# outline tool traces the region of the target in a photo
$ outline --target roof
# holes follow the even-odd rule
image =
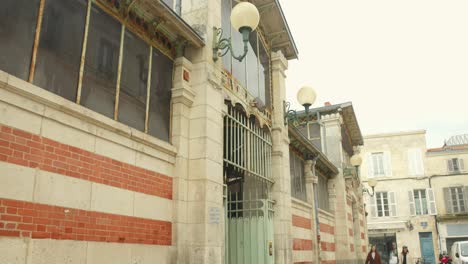
[[[465,145],[468,145],[468,134],[463,134],[461,135],[457,135],[450,137],[448,141],[446,143],[447,146]]]
[[[172,8],[162,1],[146,0],[133,1],[132,9],[140,13],[149,21],[153,21],[156,23],[160,23],[162,29],[169,37],[172,41],[181,40],[185,40],[191,45],[199,48],[205,45],[204,39],[188,24],[178,15],[174,11]]]
[[[426,130],[413,130],[411,131],[390,132],[376,134],[366,135],[364,137],[365,139],[376,138],[388,137],[399,136],[403,136],[416,135],[425,134],[426,132]]]
[[[442,152],[459,151],[468,150],[468,144],[464,145],[460,145],[450,146],[445,146],[438,148],[432,148],[427,150],[427,152]]]
[[[322,115],[340,112],[340,110],[345,126],[354,146],[361,145],[364,143],[362,134],[355,113],[353,106],[351,102],[343,103],[332,105],[309,109],[309,114],[319,113]],[[305,111],[298,111],[297,114],[299,116],[305,116]]]
[[[290,145],[304,152],[307,152],[307,154],[311,154],[314,158],[318,157],[317,161],[317,165],[320,169],[322,171],[328,172],[334,176],[339,172],[336,166],[327,158],[325,154],[318,149],[308,140],[306,136],[301,133],[295,126],[288,126],[288,131],[290,139]]]
[[[260,26],[265,34],[265,36],[268,40],[272,50],[275,51],[281,50],[284,56],[289,60],[298,58],[298,51],[279,1],[280,0],[252,0],[251,2],[256,5],[260,13]]]

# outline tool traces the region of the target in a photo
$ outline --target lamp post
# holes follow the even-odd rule
[[[355,167],[356,173],[356,174],[359,178],[359,167],[361,166],[362,162],[362,158],[359,154],[355,154],[350,158],[350,162],[353,167]],[[363,188],[363,193],[369,193],[367,194],[371,197],[373,197],[375,193],[374,189],[377,184],[377,180],[373,179],[368,180],[368,182],[369,187],[371,187],[372,191],[373,192],[368,191],[370,190],[366,188]]]
[[[311,105],[315,102],[317,95],[314,89],[310,86],[304,86],[302,87],[301,87],[297,94],[297,100],[305,109],[305,113],[307,116]],[[297,120],[297,114],[295,110],[291,109],[290,108],[290,103],[288,102],[283,102],[284,104],[284,124],[287,125],[289,119]]]
[[[244,59],[247,54],[248,50],[249,34],[256,29],[259,23],[260,17],[258,10],[252,3],[246,2],[241,2],[232,9],[230,18],[232,26],[238,31],[242,34],[242,38],[244,45],[244,50],[242,55],[236,56],[233,51],[232,48],[231,38],[223,38],[223,29],[215,27],[213,29],[213,60],[217,61],[219,57],[223,57],[225,55],[230,51],[233,58],[234,58],[240,62]]]

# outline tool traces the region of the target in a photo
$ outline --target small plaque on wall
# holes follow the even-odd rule
[[[221,209],[218,207],[210,207],[209,210],[209,223],[212,224],[218,224],[220,223],[221,213]]]

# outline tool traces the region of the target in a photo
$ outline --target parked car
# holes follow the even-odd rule
[[[468,264],[468,241],[457,241],[452,245],[451,252],[450,252],[453,264]]]

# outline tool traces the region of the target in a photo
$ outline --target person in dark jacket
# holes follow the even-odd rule
[[[367,256],[365,264],[382,264],[380,254],[377,252],[376,247],[374,244],[371,248],[371,249]]]

